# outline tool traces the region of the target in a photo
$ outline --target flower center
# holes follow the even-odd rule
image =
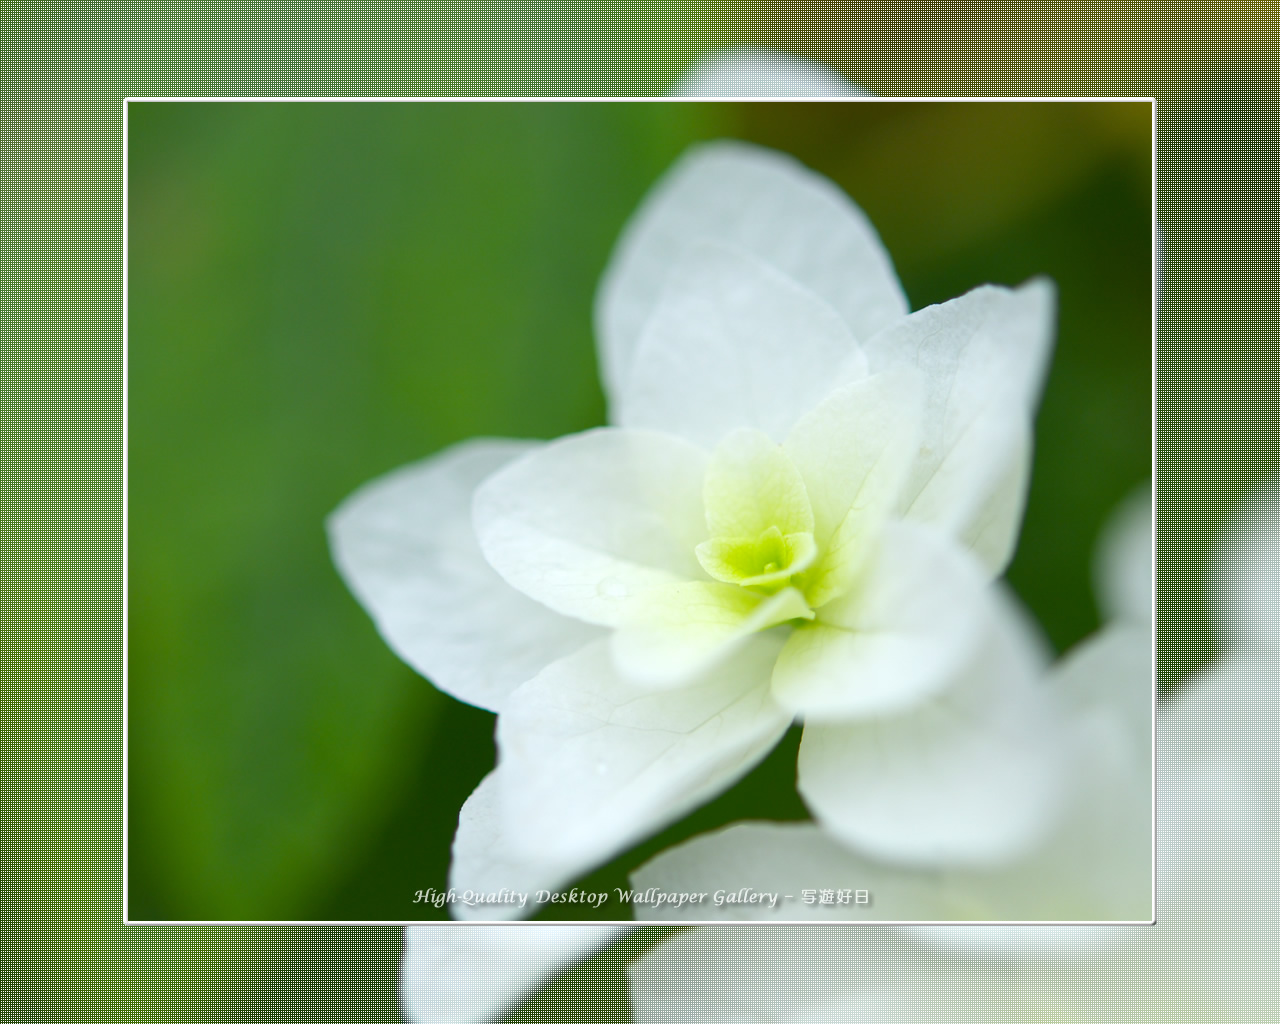
[[[720,581],[759,589],[770,594],[786,585],[791,577],[809,566],[816,556],[817,550],[812,533],[806,532],[783,534],[777,525],[772,525],[755,537],[717,537],[699,545],[696,552],[699,561],[708,574]]]
[[[714,452],[704,483],[704,502],[710,538],[695,549],[702,568],[714,579],[773,595],[792,583],[792,578],[813,564],[818,554],[813,532],[814,518],[803,479],[782,448],[758,430],[740,430],[729,436]]]

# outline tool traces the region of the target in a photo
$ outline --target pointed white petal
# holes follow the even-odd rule
[[[473,508],[475,527],[484,555],[510,585],[558,612],[608,627],[624,624],[648,588],[706,578],[693,551],[707,536],[701,493],[708,455],[686,442],[667,435],[628,430],[602,429],[566,437],[536,449],[489,478],[477,491]]]
[[[534,857],[521,845],[513,841],[501,812],[502,771],[500,767],[486,776],[462,807],[453,845],[449,881],[457,898],[448,905],[451,915],[461,921],[510,921],[531,916],[537,912],[536,895],[539,890],[557,891],[583,872],[581,862],[572,858]],[[501,896],[501,900],[485,900],[472,898],[476,895]]]
[[[650,193],[625,230],[603,278],[596,306],[596,324],[602,373],[612,406],[624,393],[636,346],[676,265],[692,245],[705,239],[745,250],[812,291],[837,310],[857,339],[866,338],[908,312],[906,302],[885,250],[865,216],[835,185],[782,154],[733,141],[702,145],[688,152]]]
[[[821,608],[815,622],[796,627],[780,656],[773,677],[775,698],[812,724],[907,712],[964,678],[989,619],[995,614],[984,575],[975,560],[933,531],[898,522],[885,526],[873,560],[849,594]]]
[[[784,442],[785,451],[802,476],[814,517],[814,536],[823,554],[820,562],[810,573],[804,589],[814,607],[819,607],[848,587],[850,578],[860,570],[882,524],[897,503],[901,487],[917,453],[923,382],[914,371],[896,368],[838,389],[797,423]]]
[[[1027,499],[1032,463],[1033,431],[1029,418],[981,415],[932,480],[931,485],[913,504],[909,518],[940,524],[954,524],[956,538],[973,552],[994,576],[1004,571],[1015,553]],[[967,465],[972,470],[967,489],[960,479]],[[951,510],[934,503],[956,501]]]
[[[705,677],[682,690],[652,692],[620,680],[603,641],[552,666],[514,694],[498,725],[504,827],[512,842],[540,858],[575,864],[581,871],[594,867],[724,790],[753,767],[771,749],[790,723],[790,716],[775,705],[768,694],[769,674],[780,643],[774,636],[756,637]]]
[[[999,601],[975,655],[953,683],[929,701],[894,715],[841,724],[806,724],[798,765],[798,788],[817,819],[837,837],[869,855],[916,865],[1006,863],[1030,849],[1046,832],[1058,810],[1065,750],[1061,710],[1040,682],[1041,662],[1025,626],[1008,599]]]
[[[921,455],[903,494],[908,517],[937,526],[971,544],[997,573],[1013,550],[1025,498],[1031,443],[1030,426],[1050,357],[1053,334],[1054,288],[1048,280],[1038,279],[1014,290],[986,285],[950,302],[923,309],[868,339],[865,345],[872,372],[903,362],[920,370],[928,381]]]
[[[327,524],[334,560],[345,581],[371,616],[392,650],[444,692],[479,707],[496,711],[511,691],[553,661],[597,637],[600,631],[555,613],[508,586],[482,557],[471,523],[471,499],[476,488],[488,475],[538,446],[532,441],[472,440],[375,480],[352,495],[330,517]]]
[[[669,95],[680,98],[783,97],[849,97],[870,95],[825,65],[764,48],[742,47],[707,55],[691,66],[669,91]]]
[[[406,1019],[414,1024],[483,1024],[498,1018],[534,994],[557,975],[627,933],[627,926],[551,925],[536,927],[461,927],[454,925],[426,925],[406,928],[400,976],[400,1003]]]
[[[780,442],[796,421],[837,385],[865,373],[865,364],[852,334],[837,312],[816,294],[744,251],[703,242],[689,246],[676,263],[639,337],[612,406],[612,420],[622,426],[672,432],[710,450],[736,428],[755,427]]]

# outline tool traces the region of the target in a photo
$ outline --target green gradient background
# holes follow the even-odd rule
[[[336,576],[325,546],[323,518],[344,496],[374,476],[472,435],[554,437],[604,421],[589,320],[594,288],[620,227],[658,175],[697,139],[739,136],[782,148],[836,179],[863,205],[893,255],[914,309],[991,281],[1013,285],[1044,272],[1059,285],[1059,338],[1038,424],[1036,464],[1023,539],[1009,576],[1061,651],[1097,626],[1089,575],[1098,528],[1117,502],[1151,474],[1151,109],[1149,104],[129,104],[129,913],[130,920],[435,920],[446,912],[411,902],[416,889],[444,889],[458,807],[493,763],[492,716],[442,697],[392,656]],[[807,817],[793,790],[798,729],[742,786],[582,883],[591,892],[626,885],[627,871],[676,840],[739,819]],[[626,917],[614,904],[603,915],[570,905],[555,917]]]
[[[0,995],[9,1017],[67,1020],[395,1020],[399,936],[394,928],[123,928],[120,922],[120,271],[121,99],[126,95],[659,94],[699,52],[736,43],[775,45],[825,61],[884,95],[1157,95],[1161,105],[1160,175],[1166,287],[1161,326],[1160,641],[1162,676],[1175,680],[1212,653],[1204,610],[1204,561],[1217,525],[1260,478],[1276,469],[1276,278],[1270,254],[1277,222],[1276,17],[1227,4],[1163,7],[1151,15],[1104,5],[1048,4],[1018,11],[944,13],[924,4],[862,5],[855,12],[815,9],[800,17],[778,5],[658,7],[634,15],[578,4],[477,10],[372,4],[358,11],[262,4],[240,10],[17,3],[0,10],[0,341],[3,352],[3,643],[0,647],[3,806]],[[540,1002],[566,1019],[611,1019],[626,1001],[615,964],[592,978],[567,978]]]

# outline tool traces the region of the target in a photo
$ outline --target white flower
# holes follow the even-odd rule
[[[1276,709],[1248,728],[1243,745],[1230,736],[1254,715],[1223,714],[1221,681],[1256,674],[1249,666],[1269,649],[1242,637],[1225,663],[1209,671],[1184,699],[1184,710],[1164,720],[1163,742],[1181,741],[1162,761],[1170,804],[1162,826],[1165,910],[1156,929],[1085,927],[957,927],[924,929],[698,928],[667,940],[631,965],[632,999],[637,1022],[722,1021],[916,1021],[1037,1019],[1128,1019],[1121,1011],[1105,1012],[1107,1003],[1126,992],[1147,1001],[1148,1019],[1184,1020],[1183,1008],[1150,1000],[1168,990],[1205,1008],[1240,1007],[1265,993],[1265,973],[1241,986],[1242,972],[1259,967],[1258,927],[1275,904],[1252,906],[1272,847],[1252,848],[1278,818],[1274,794],[1257,786],[1273,758],[1266,743]],[[401,997],[410,1020],[480,1021],[509,1006],[508,993],[534,994],[558,970],[618,935],[590,926],[556,927],[545,941],[562,953],[549,961],[541,950],[516,949],[528,930],[486,929],[477,937],[472,931],[428,926],[407,929]],[[1096,564],[1101,602],[1113,617],[1096,637],[1067,659],[1073,666],[1095,660],[1105,671],[1096,692],[1100,720],[1131,724],[1135,693],[1149,690],[1149,664],[1128,675],[1104,653],[1127,634],[1150,641],[1151,505],[1149,489],[1127,501],[1104,532]],[[1229,585],[1221,589],[1226,622],[1256,623],[1276,585],[1280,532],[1264,525],[1280,504],[1273,497],[1255,513],[1257,526],[1236,531],[1226,545]],[[1039,878],[1020,866],[1001,902],[1048,909],[1071,894],[1099,894],[1086,883],[1091,873],[1104,891],[1128,876],[1112,851],[1087,844],[1074,855],[1038,858]],[[822,878],[822,861],[847,870],[850,855],[819,836],[789,846],[785,830],[722,848],[714,876],[671,878],[677,888],[701,890],[764,882],[739,873],[775,838],[799,864],[814,888],[845,885],[849,877]],[[995,890],[977,877],[911,881],[899,872],[858,862],[859,877],[903,917],[912,898],[927,915],[937,913],[940,896],[968,885],[967,899],[990,897]],[[1199,904],[1204,943],[1219,943],[1233,912],[1244,927],[1215,967],[1246,950],[1225,1000],[1213,1007],[1207,972],[1198,970],[1191,922],[1178,922],[1176,911],[1187,901]],[[486,967],[472,957],[503,963],[497,986],[503,1001],[459,994]],[[1206,863],[1233,855],[1226,870],[1241,872],[1238,895],[1222,899],[1238,879],[1220,874],[1196,879]],[[1138,972],[1143,965],[1158,973],[1186,972],[1179,985],[1158,988]],[[1080,1013],[1074,1001],[1105,979],[1093,1015]],[[857,912],[865,921],[889,918],[876,903]],[[1085,683],[1087,677],[1070,668],[1055,685]],[[697,842],[659,858],[676,864]],[[1192,740],[1197,717],[1208,727],[1202,744]],[[1160,937],[1172,911],[1178,939]],[[1258,797],[1271,800],[1254,821],[1248,818]],[[1084,821],[1089,836],[1106,839],[1096,822]],[[1150,803],[1127,808],[1145,822]],[[463,984],[440,965],[458,962]],[[1224,1011],[1217,1019],[1265,1019]],[[1225,795],[1226,815],[1210,810]],[[1197,901],[1197,885],[1213,892]]]
[[[414,1024],[476,1024],[498,1018],[536,992],[556,974],[575,965],[626,932],[625,926],[549,925],[539,927],[426,925],[406,928],[401,969],[400,1001],[406,1019]]]
[[[673,87],[670,95],[681,98],[754,97],[764,98],[817,97],[837,98],[869,95],[823,64],[762,48],[743,47],[713,53],[703,57],[688,69]]]
[[[632,875],[632,888],[682,892],[751,890],[792,894],[795,898],[776,910],[765,904],[740,903],[673,910],[670,905],[637,905],[639,919],[677,923],[684,919],[927,921],[1148,921],[1152,916],[1151,841],[1152,622],[1151,495],[1148,486],[1123,505],[1104,532],[1096,564],[1100,603],[1112,616],[1103,629],[1079,645],[1049,671],[1044,686],[1060,698],[1064,729],[1071,737],[1070,795],[1062,816],[1034,848],[1016,862],[998,867],[918,871],[861,857],[811,824],[743,823],[703,836],[658,855]],[[865,889],[875,897],[863,907],[801,900],[802,891]],[[977,934],[991,943],[1023,936],[1022,929],[984,928]],[[971,929],[939,928],[931,931],[935,939],[974,941]],[[1076,930],[1063,928],[1052,933],[1069,941]]]
[[[1033,683],[1041,654],[1004,594],[989,585],[1015,547],[1029,470],[1032,416],[1049,359],[1053,289],[1043,280],[1012,290],[989,286],[910,315],[888,258],[864,216],[834,186],[783,155],[732,142],[695,148],[658,184],[628,226],[603,279],[597,311],[599,352],[612,426],[549,442],[471,441],[362,488],[330,518],[336,564],[394,649],[449,694],[498,713],[499,765],[461,810],[452,881],[463,889],[555,888],[722,791],[762,758],[798,714],[806,721],[798,784],[813,813],[842,840],[879,856],[916,862],[1005,860],[1032,842],[1055,812],[1055,715]]]
[[[1280,972],[1275,946],[1280,897],[1275,876],[1280,857],[1280,788],[1275,785],[1280,714],[1274,664],[1279,632],[1273,610],[1280,601],[1280,496],[1274,485],[1250,501],[1219,545],[1216,576],[1218,630],[1224,645],[1222,656],[1160,703],[1158,752],[1159,822],[1158,920],[1155,927],[1006,929],[1019,940],[993,950],[982,941],[983,927],[954,927],[950,949],[936,944],[935,936],[895,929],[707,928],[688,930],[651,951],[630,967],[632,1000],[637,1023],[847,1020],[865,1009],[869,1020],[899,1022],[1113,1021],[1260,1022],[1274,1019]],[[1075,946],[1064,950],[1059,931],[1074,933]]]

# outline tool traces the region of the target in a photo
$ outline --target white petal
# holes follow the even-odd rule
[[[676,262],[638,339],[628,367],[621,375],[622,388],[613,396],[612,419],[621,426],[668,431],[709,449],[738,427],[755,427],[780,442],[796,421],[836,386],[865,373],[865,364],[853,336],[837,312],[817,295],[745,251],[702,242],[689,245]]]
[[[1051,685],[1065,697],[1078,714],[1111,722],[1106,728],[1133,749],[1136,757],[1150,774],[1156,683],[1153,670],[1153,636],[1151,627],[1121,621],[1107,626],[1068,652],[1053,670]]]
[[[1013,548],[1025,497],[1030,448],[1030,426],[1049,361],[1053,336],[1054,290],[1050,282],[1039,278],[1014,291],[987,285],[949,302],[921,310],[869,339],[865,345],[872,372],[902,363],[918,368],[928,381],[921,455],[904,492],[904,505],[910,518],[934,524],[967,541],[999,572]]]
[[[566,437],[541,447],[490,477],[477,491],[473,508],[475,527],[485,557],[510,585],[557,611],[595,624],[620,625],[649,588],[705,577],[693,550],[707,535],[701,495],[707,454],[675,437],[638,431],[602,429]]]
[[[946,889],[952,904],[971,920],[1119,922],[1144,923],[1154,919],[1151,796],[1152,783],[1149,762],[1139,764],[1130,745],[1116,742],[1116,736],[1100,730],[1083,730],[1078,737],[1080,755],[1073,758],[1070,798],[1057,825],[1036,850],[999,871],[958,872],[946,877]]]
[[[1119,618],[1138,624],[1151,622],[1154,581],[1153,568],[1153,514],[1151,486],[1149,482],[1127,498],[1113,514],[1103,529],[1094,566],[1094,576],[1100,607],[1107,618]]]
[[[1274,995],[1280,976],[1274,949],[1274,879],[1280,818],[1274,775],[1278,704],[1274,696],[1274,667],[1265,659],[1232,658],[1190,681],[1160,709],[1160,913],[1155,928],[938,928],[951,939],[951,951],[925,952],[901,931],[877,929],[709,928],[686,930],[651,950],[630,966],[637,1021],[780,1020],[796,1008],[853,1005],[878,991],[935,1001],[908,1019],[991,1022],[1039,1019],[1259,1021],[1274,1017]],[[1061,949],[1059,932],[1097,941],[1097,948]],[[985,939],[998,931],[1008,939],[999,961]]]
[[[633,874],[633,889],[642,891],[652,886],[667,892],[736,892],[740,889],[780,895],[776,910],[766,903],[661,905],[637,904],[637,919],[676,924],[697,920],[943,922],[1111,921],[1144,923],[1153,917],[1150,764],[1139,764],[1130,745],[1082,721],[1074,753],[1071,798],[1061,819],[1036,849],[998,870],[917,870],[861,857],[810,824],[749,823],[700,837],[660,854]],[[804,903],[804,890],[866,890],[868,903]],[[1061,949],[1080,943],[1077,929],[1060,929]],[[958,938],[952,929],[925,931],[934,942]],[[990,949],[1011,936],[1001,928],[986,945]]]
[[[706,55],[691,66],[669,91],[669,95],[680,98],[782,97],[849,97],[870,95],[824,65],[768,49],[743,47]]]
[[[1032,462],[1033,432],[1030,420],[1019,415],[1013,416],[980,416],[932,480],[931,485],[914,503],[908,517],[937,524],[954,524],[956,538],[971,550],[994,576],[1005,571],[1015,552],[1027,499]],[[967,465],[975,470],[966,487],[959,478]],[[955,503],[950,509],[938,505],[950,501]],[[981,460],[986,462],[985,468],[974,465]]]
[[[714,927],[684,930],[651,948],[629,966],[633,1009],[637,1024],[739,1024],[746,1022],[839,1022],[862,1021],[889,1024],[905,1021],[943,1021],[947,1017],[916,1017],[909,1013],[907,984],[936,986],[918,955],[917,944],[890,928]]]
[[[874,560],[849,594],[821,608],[816,622],[795,628],[774,671],[774,698],[812,724],[904,712],[963,679],[993,610],[989,587],[977,562],[931,530],[893,522],[881,532]]]
[[[671,902],[635,904],[636,920],[672,924],[691,922],[750,920],[765,922],[827,921],[832,922],[896,921],[900,922],[945,920],[953,916],[942,901],[942,889],[938,873],[906,871],[859,856],[809,823],[747,822],[703,835],[663,852],[636,870],[631,877],[633,891],[644,892],[652,886],[668,893],[707,893],[707,899],[675,908]],[[772,909],[767,901],[725,903],[717,907],[712,897],[716,892],[736,894],[745,889],[752,893],[777,894],[779,900]],[[805,902],[804,890],[851,890],[848,903]],[[867,892],[869,901],[864,904],[852,902],[858,889]]]
[[[558,891],[582,872],[579,860],[531,856],[524,847],[514,843],[501,813],[500,800],[501,772],[500,768],[487,775],[461,808],[458,827],[453,844],[449,881],[456,897],[449,905],[449,912],[460,921],[508,921],[531,916],[537,912],[536,895],[539,890]],[[497,899],[476,899],[476,895]]]
[[[790,723],[790,716],[771,701],[767,682],[780,640],[761,635],[694,685],[675,691],[650,692],[622,681],[616,674],[605,643],[599,643],[550,667],[515,693],[498,724],[504,825],[512,841],[543,859],[573,861],[583,870],[596,866],[724,790],[752,767],[771,749]]]
[[[1216,618],[1219,631],[1229,647],[1238,652],[1252,652],[1274,658],[1280,653],[1280,635],[1276,610],[1280,605],[1280,483],[1273,481],[1262,488],[1244,503],[1234,522],[1226,527],[1218,543],[1214,568],[1214,593]]]
[[[1274,928],[1275,896],[1275,869],[1280,860],[1280,788],[1275,783],[1277,738],[1280,734],[1280,702],[1277,698],[1274,662],[1267,658],[1227,658],[1206,669],[1161,703],[1158,739],[1160,855],[1159,873],[1163,914],[1165,893],[1176,893],[1176,910],[1184,915],[1229,922],[1237,936]]]
[[[1149,922],[1153,917],[1152,773],[1151,746],[1153,684],[1150,636],[1131,628],[1111,627],[1082,645],[1053,668],[1045,684],[1063,697],[1071,746],[1067,789],[1061,816],[1039,845],[1027,855],[997,870],[952,871],[943,875],[943,886],[958,915],[976,920]],[[1101,939],[1082,928],[1053,929],[1059,948],[1098,943]],[[982,937],[987,948],[1025,940],[1015,931],[1000,929]],[[966,939],[938,928],[937,940],[963,943]]]
[[[729,434],[713,453],[704,484],[704,500],[709,531],[713,537],[755,538],[773,526],[786,534],[814,531],[814,520],[805,482],[798,469],[780,446],[759,431],[741,427]]]
[[[406,1019],[414,1024],[482,1024],[502,1016],[551,981],[554,977],[626,933],[626,926],[558,925],[527,927],[427,925],[406,928],[400,978],[400,1002]]]
[[[476,487],[494,471],[537,447],[537,442],[472,440],[377,479],[352,495],[328,518],[328,530],[334,559],[345,581],[372,617],[390,648],[447,694],[483,708],[496,711],[511,691],[553,661],[598,637],[599,631],[556,614],[508,586],[482,557],[471,523],[471,500]]]
[[[794,619],[813,615],[799,591],[791,587],[765,598],[732,584],[691,582],[648,590],[644,607],[637,607],[633,621],[612,635],[611,648],[615,668],[632,683],[648,687],[668,688],[686,685],[693,678],[708,671],[761,631]]]
[[[658,855],[635,873],[633,889],[654,886],[670,892],[735,891],[742,887],[793,896],[774,911],[765,904],[658,906],[637,904],[637,918],[675,923],[692,920],[997,921],[1146,921],[1152,919],[1152,880],[1149,644],[1136,643],[1137,653],[1148,652],[1146,664],[1137,666],[1135,683],[1132,652],[1123,642],[1133,637],[1108,633],[1057,667],[1046,685],[1067,693],[1071,716],[1069,792],[1061,818],[1029,854],[995,870],[916,870],[862,858],[809,825],[752,823],[699,837]],[[869,905],[804,904],[801,890],[861,888],[872,894]],[[1108,691],[1141,690],[1147,699],[1140,729],[1127,713],[1092,700]],[[990,929],[979,934],[985,949],[1024,940],[1017,929]],[[972,944],[976,939],[969,931],[943,928],[928,931],[929,939],[947,944]],[[1054,929],[1060,949],[1096,940],[1079,929]],[[1093,683],[1100,675],[1108,685]]]
[[[798,788],[817,819],[837,837],[869,855],[918,865],[1004,863],[1028,851],[1045,833],[1058,809],[1065,747],[1060,712],[1047,689],[1037,684],[1042,666],[1017,614],[999,601],[1000,614],[992,618],[977,653],[956,682],[925,704],[895,715],[844,724],[807,724],[799,755]]]
[[[596,322],[602,372],[611,405],[621,397],[639,339],[675,266],[693,243],[708,239],[749,252],[811,290],[837,310],[856,338],[863,339],[907,313],[908,308],[888,257],[867,218],[835,185],[782,154],[737,142],[717,142],[691,149],[656,186],[627,226],[603,278],[596,306]]]
[[[848,576],[859,570],[881,526],[898,500],[899,492],[918,450],[922,381],[916,373],[898,368],[840,388],[797,423],[784,442],[785,451],[803,478],[814,517],[814,535],[824,556],[812,575],[820,577],[804,587],[815,608],[848,586]]]

